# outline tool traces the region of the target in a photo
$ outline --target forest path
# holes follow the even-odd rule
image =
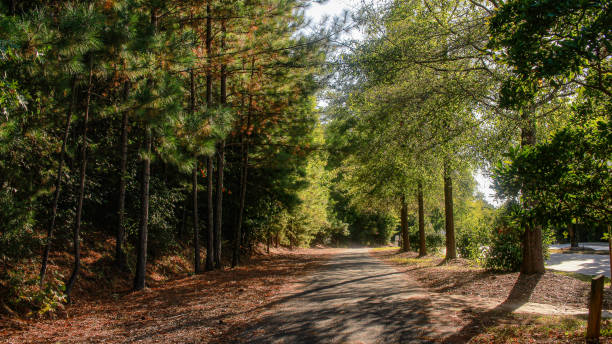
[[[277,300],[274,307],[263,314],[259,322],[244,332],[241,337],[243,342],[254,343],[430,343],[436,338],[444,338],[460,329],[460,315],[462,300],[457,304],[446,298],[444,307],[436,306],[431,294],[420,288],[416,282],[407,280],[403,273],[369,255],[368,249],[348,249],[334,256],[316,272],[306,279],[302,292],[285,295]]]

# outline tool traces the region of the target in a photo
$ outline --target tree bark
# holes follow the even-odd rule
[[[407,206],[405,195],[402,194],[401,199],[401,211],[400,218],[401,224],[402,246],[402,252],[406,252],[410,251],[410,245],[408,227],[407,215],[408,211]]]
[[[39,277],[40,281],[39,282],[41,286],[43,285],[47,269],[50,251],[57,214],[57,210],[62,186],[62,173],[65,157],[67,143],[69,136],[73,108],[76,101],[76,77],[74,77],[72,81],[71,92],[72,99],[67,114],[64,128],[64,132],[56,176],[56,185],[52,206],[52,217],[47,232],[46,242],[42,258],[42,262]]]
[[[122,270],[127,270],[127,256],[125,250],[125,230],[124,226],[125,210],[126,185],[127,163],[128,141],[128,111],[124,111],[122,115],[121,151],[120,172],[119,196],[118,205],[118,216],[115,260],[118,268]],[[129,85],[126,81],[124,88],[124,101],[128,99]]]
[[[181,225],[179,228],[178,236],[180,240],[183,240],[184,238],[186,228],[187,214],[187,209],[189,206],[189,199],[187,196],[184,205],[183,203],[182,210],[182,216]]]
[[[426,244],[425,230],[424,221],[424,206],[423,195],[422,184],[420,181],[418,184],[417,196],[418,206],[418,211],[419,233],[419,239],[420,243],[419,248],[419,256],[421,257],[427,255]]]
[[[208,238],[207,243],[206,266],[206,270],[209,271],[214,269],[214,241],[215,237],[214,232],[214,213],[213,190],[213,176],[214,172],[213,165],[213,157],[207,157],[207,207],[208,211],[207,222],[207,230]]]
[[[445,162],[444,167],[444,191],[445,213],[445,220],[446,242],[446,260],[455,259],[457,256],[456,252],[455,233],[454,220],[453,207],[452,184],[452,179],[450,173],[451,172],[449,166],[447,162]]]
[[[201,258],[200,258],[199,235],[198,199],[197,197],[198,189],[198,181],[197,177],[198,169],[198,157],[197,153],[194,157],[195,161],[192,177],[193,218],[194,252],[194,272],[197,274],[201,272],[200,265]],[[195,90],[195,78],[193,69],[191,69],[190,74],[190,112],[193,117],[195,114],[196,103]]]
[[[244,213],[247,188],[248,164],[249,142],[249,130],[251,124],[252,104],[252,95],[249,95],[247,115],[246,128],[247,132],[242,134],[242,164],[240,186],[240,203],[236,229],[235,233],[233,254],[232,261],[232,268],[239,264],[242,234],[243,215]],[[254,56],[251,63],[251,69],[250,84],[252,84],[254,73]]]
[[[152,132],[151,123],[146,118],[145,131],[145,155],[143,161],[143,169],[141,183],[141,215],[139,229],[137,253],[136,269],[133,286],[134,291],[145,289],[147,250],[149,210],[149,194],[150,170],[152,147]],[[157,8],[151,7],[151,25],[155,33],[157,31],[158,23]],[[148,83],[153,84],[150,78]]]
[[[242,169],[240,187],[241,185],[240,196],[240,202],[234,246],[233,256],[232,263],[232,268],[239,264],[240,256],[240,250],[242,235],[243,214],[244,214],[247,185],[248,163],[248,150],[249,148],[248,139],[245,139],[246,142],[243,143]]]
[[[147,253],[148,226],[149,212],[149,193],[150,171],[150,164],[151,160],[150,156],[152,148],[152,130],[150,124],[147,123],[145,129],[145,156],[143,160],[143,169],[141,183],[141,214],[138,237],[137,260],[133,289],[137,291],[145,288],[146,267]]]
[[[224,139],[219,141],[217,151],[217,171],[216,204],[217,213],[216,211],[215,231],[216,235],[215,242],[215,266],[218,270],[222,268],[222,231],[223,185],[224,172],[225,144]],[[227,83],[226,66],[224,62],[221,66],[220,95],[220,104],[225,105],[227,101]],[[221,51],[225,51],[225,35],[226,31],[225,22],[222,22]]]
[[[541,273],[545,272],[542,245],[542,235],[541,226],[531,223],[524,228],[522,249],[523,257],[521,268],[521,273],[529,274],[536,273]],[[536,142],[536,129],[534,120],[529,115],[533,112],[530,110],[528,111],[524,111],[522,115],[523,123],[521,129],[521,146],[533,146]],[[527,209],[531,207],[530,200],[526,199],[522,205]]]
[[[197,187],[198,189],[197,174],[198,171],[197,166],[197,158],[196,160],[196,164],[193,170],[192,177],[192,183],[193,205],[193,211],[194,249],[194,270],[196,274],[200,272],[200,258],[199,235],[199,223],[198,212]]]
[[[208,212],[207,221],[207,235],[208,233],[206,260],[206,271],[214,270],[215,252],[214,204],[213,199],[213,176],[214,172],[213,165],[213,157],[209,156],[207,159],[207,208]],[[212,35],[211,6],[210,4],[211,0],[208,0],[206,7],[207,11],[206,28],[206,50],[208,60],[212,55]],[[209,69],[206,75],[206,102],[209,109],[212,105],[212,74]]]
[[[578,248],[578,243],[576,233],[576,229],[573,223],[569,222],[567,226],[568,228],[569,237],[570,241],[570,247],[573,248]]]
[[[87,148],[88,146],[87,137],[89,114],[91,96],[93,72],[93,56],[90,56],[89,77],[85,113],[83,121],[83,127],[81,153],[80,182],[79,186],[78,205],[77,203],[76,217],[73,234],[74,256],[74,266],[70,277],[66,285],[65,291],[68,301],[70,301],[70,295],[80,271],[80,231],[83,205],[85,188],[86,171],[87,163]]]

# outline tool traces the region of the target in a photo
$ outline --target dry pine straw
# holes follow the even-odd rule
[[[268,256],[264,255],[256,257],[246,266],[185,277],[164,283],[139,292],[116,294],[111,298],[80,300],[66,310],[65,319],[32,320],[21,322],[20,328],[0,326],[0,343],[72,343],[95,342],[203,343],[214,341],[221,343],[232,334],[256,320],[266,306],[280,293],[297,287],[302,275],[312,272],[329,257],[333,250],[302,249],[294,251],[280,250]]]
[[[411,279],[416,280],[430,291],[447,294],[475,296],[495,300],[499,302],[532,302],[586,308],[590,287],[590,283],[556,273],[548,272],[541,275],[522,276],[518,273],[502,273],[484,270],[463,259],[458,259],[448,262],[437,256],[428,256],[419,258],[417,253],[400,253],[396,250],[372,251],[374,256],[395,265]],[[482,313],[468,308],[463,310],[461,320],[462,328],[452,336],[442,339],[442,343],[584,343],[584,334],[586,330],[586,321],[573,317],[544,316],[521,314],[510,314],[506,311],[491,311]],[[612,304],[610,291],[606,288],[604,305],[607,309]],[[599,339],[601,343],[612,343],[612,337],[607,334]],[[609,320],[603,326],[609,329],[612,325]]]
[[[563,305],[586,309],[591,284],[574,278],[553,272],[523,276],[518,273],[502,273],[490,271],[474,266],[464,259],[458,259],[448,262],[437,256],[430,256],[418,258],[415,252],[400,253],[396,250],[386,250],[382,251],[373,251],[373,255],[388,262],[402,266],[411,279],[417,280],[431,291],[449,294],[475,296],[503,301],[531,302],[555,305]],[[607,287],[605,293],[604,308],[609,309],[612,304],[612,294]]]

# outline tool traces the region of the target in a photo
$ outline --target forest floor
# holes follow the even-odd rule
[[[406,279],[416,281],[436,297],[457,297],[467,300],[473,305],[484,305],[483,309],[466,309],[463,319],[464,325],[453,337],[469,339],[472,343],[509,342],[526,342],[583,343],[586,329],[586,310],[591,283],[564,274],[550,271],[540,275],[521,275],[517,273],[501,273],[486,270],[467,260],[457,259],[447,262],[441,256],[431,255],[419,258],[416,252],[400,253],[397,248],[380,248],[371,250],[372,255],[393,266],[404,275]],[[612,342],[611,334],[612,322],[605,319],[602,342]],[[606,287],[604,302],[604,309],[608,310],[612,307],[612,292]],[[611,317],[609,311],[604,315]]]
[[[183,275],[161,282],[151,278],[150,287],[141,292],[131,292],[127,289],[116,290],[109,295],[79,289],[74,298],[74,303],[52,318],[33,319],[0,318],[0,343],[92,343],[102,342],[121,343],[194,343],[225,342],[229,336],[254,321],[279,293],[287,293],[297,287],[302,277],[314,271],[334,253],[335,249],[301,249],[297,250],[273,249],[270,255],[258,254],[242,267],[193,275]]]

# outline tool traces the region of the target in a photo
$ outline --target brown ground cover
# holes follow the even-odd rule
[[[405,273],[432,291],[440,293],[475,296],[503,301],[531,302],[580,308],[586,308],[590,291],[590,284],[572,277],[548,271],[543,274],[526,275],[522,276],[518,273],[504,273],[489,271],[475,265],[467,260],[458,258],[449,262],[438,256],[433,255],[417,258],[418,254],[414,252],[401,253],[396,250],[375,250],[372,254],[377,257],[406,269]],[[605,296],[605,308],[609,309],[612,304],[612,293],[606,287]]]
[[[118,289],[108,293],[95,293],[86,282],[76,295],[74,303],[52,319],[20,319],[0,318],[0,343],[58,343],[109,342],[191,343],[222,342],[257,318],[261,311],[281,293],[297,287],[302,276],[314,270],[335,251],[330,249],[302,249],[293,251],[278,249],[267,255],[257,255],[242,267],[190,276],[184,276],[157,282],[154,273],[146,291],[130,292],[125,288],[130,281],[115,282]]]
[[[462,329],[452,336],[444,339],[446,343],[584,343],[584,335],[586,331],[586,322],[584,317],[568,316],[548,316],[528,314],[513,314],[501,307],[486,311],[478,310],[478,298],[494,300],[501,305],[518,305],[529,302],[586,309],[590,288],[590,283],[557,273],[549,272],[539,275],[522,276],[518,273],[503,273],[488,271],[467,260],[459,259],[447,262],[441,257],[434,255],[418,258],[418,254],[413,252],[401,253],[396,249],[374,249],[371,254],[376,257],[396,266],[409,279],[415,280],[428,290],[438,294],[474,296],[473,307],[462,310],[459,317]],[[612,343],[612,322],[606,319],[602,325],[601,343]],[[604,308],[609,309],[612,304],[610,290],[606,287]]]

